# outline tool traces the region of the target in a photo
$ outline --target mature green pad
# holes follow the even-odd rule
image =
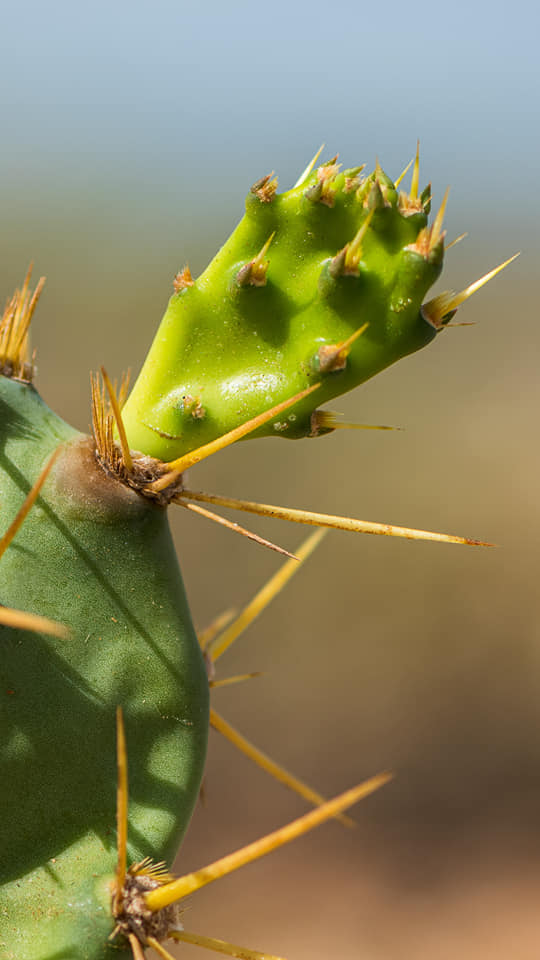
[[[130,777],[129,862],[146,856],[170,861],[176,852],[198,796],[205,755],[208,723],[208,682],[189,613],[164,510],[104,474],[94,460],[92,444],[49,410],[31,386],[0,377],[0,529],[5,529],[54,449],[62,448],[39,499],[0,562],[0,602],[6,606],[44,615],[69,625],[73,639],[58,640],[39,634],[0,628],[0,852],[0,955],[7,960],[95,960],[129,955],[121,948],[106,945],[112,929],[109,882],[116,864],[116,794],[115,709],[121,704],[125,717]]]
[[[222,434],[315,383],[323,384],[315,393],[254,434],[295,438],[311,434],[311,414],[317,406],[361,383],[400,358],[431,342],[436,332],[420,311],[424,295],[442,270],[443,242],[424,252],[412,248],[428,220],[422,204],[412,209],[400,204],[393,182],[379,169],[363,181],[355,170],[332,174],[332,169],[322,167],[296,188],[269,198],[253,189],[247,197],[245,217],[197,282],[174,295],[123,414],[131,447],[168,461]],[[353,345],[344,370],[320,370],[319,348],[340,343],[366,322],[370,327]],[[340,274],[333,259],[351,241],[373,210],[357,269]],[[274,233],[267,255],[269,265],[263,285],[253,285],[240,273]],[[320,196],[327,169],[332,175],[325,195]]]

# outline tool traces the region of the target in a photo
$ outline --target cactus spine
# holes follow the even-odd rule
[[[316,168],[314,160],[292,190],[278,196],[274,177],[264,177],[249,191],[244,218],[207,270],[195,281],[187,267],[175,279],[175,292],[135,388],[124,406],[104,373],[105,390],[94,380],[94,435],[91,439],[72,429],[43,403],[33,386],[27,347],[29,323],[38,298],[29,296],[28,282],[8,305],[0,331],[0,514],[6,534],[1,542],[0,631],[3,702],[0,768],[4,789],[1,834],[0,947],[8,960],[99,960],[108,956],[142,958],[147,945],[168,956],[161,939],[181,936],[170,904],[202,884],[190,877],[174,883],[154,861],[171,860],[189,822],[202,777],[208,725],[208,682],[167,526],[167,505],[173,501],[203,513],[208,502],[312,524],[465,543],[466,539],[235,501],[185,490],[182,475],[187,466],[244,436],[312,437],[336,428],[332,416],[316,407],[367,379],[393,362],[430,342],[464,300],[497,270],[458,295],[444,294],[424,303],[426,293],[441,271],[444,253],[443,208],[429,227],[430,190],[419,193],[417,156],[409,195],[401,192],[380,167],[364,179],[361,167],[341,171],[335,159]],[[385,781],[385,776],[320,809],[256,849],[201,872],[207,882],[334,814]],[[118,718],[118,845],[114,830],[117,764],[112,746],[115,714]],[[125,722],[131,773],[128,825],[123,718]],[[225,630],[207,661],[217,657],[232,638]],[[324,800],[306,787],[303,795],[317,806]],[[127,871],[127,858],[139,862]]]

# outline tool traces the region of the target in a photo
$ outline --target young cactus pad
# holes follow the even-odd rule
[[[334,423],[314,406],[349,389],[431,340],[464,300],[496,271],[456,296],[450,293],[422,302],[443,264],[443,207],[428,227],[429,190],[419,194],[417,157],[409,195],[400,192],[379,167],[364,180],[360,168],[341,172],[335,160],[316,168],[314,161],[294,188],[279,197],[274,179],[266,176],[249,192],[245,218],[207,270],[195,283],[186,267],[176,281],[176,292],[136,386],[123,410],[105,374],[111,409],[98,382],[94,381],[93,438],[79,434],[46,406],[33,387],[27,332],[38,294],[30,298],[28,281],[8,304],[0,328],[0,780],[2,787],[0,894],[0,956],[9,960],[100,960],[131,955],[140,960],[149,944],[168,956],[151,931],[124,917],[122,883],[138,876],[166,889],[144,893],[140,909],[156,913],[194,888],[192,878],[169,887],[164,873],[145,859],[172,861],[197,799],[204,765],[209,716],[207,672],[192,623],[167,523],[167,503],[174,502],[207,516],[206,502],[301,522],[358,531],[461,543],[478,541],[200,494],[183,488],[182,470],[228,443],[248,434],[297,437],[327,432]],[[381,778],[332,804],[281,769],[213,713],[212,723],[255,760],[319,808],[304,822],[321,822],[387,779]],[[128,830],[125,785],[118,815],[118,846],[114,813],[117,774],[113,737],[118,705],[122,708],[130,750],[131,781]],[[273,596],[274,587],[259,597],[203,651],[210,666]],[[248,858],[242,852],[199,872],[212,879]],[[259,846],[257,856],[276,845],[273,839]],[[126,858],[144,863],[126,872]],[[162,936],[182,937],[166,924]]]
[[[361,167],[342,171],[335,159],[305,174],[294,188],[278,195],[276,180],[266,176],[248,192],[244,218],[203,274],[195,281],[187,267],[175,278],[175,291],[138,380],[122,414],[131,447],[167,461],[176,458],[318,382],[321,389],[256,431],[256,436],[306,437],[329,430],[314,414],[316,406],[360,384],[390,364],[430,342],[442,325],[421,311],[425,294],[441,273],[444,252],[441,216],[428,228],[429,188],[418,196],[417,162],[410,195],[400,192],[380,167],[364,179]]]

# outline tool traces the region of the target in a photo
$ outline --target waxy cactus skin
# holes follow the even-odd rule
[[[131,447],[169,461],[209,441],[318,382],[322,387],[313,395],[253,434],[297,438],[318,433],[310,416],[319,405],[356,386],[400,358],[431,342],[437,330],[420,312],[424,296],[441,272],[444,251],[441,237],[419,247],[418,240],[426,233],[428,200],[420,198],[406,204],[380,168],[364,180],[356,170],[343,171],[331,162],[309,175],[301,185],[280,195],[275,192],[275,182],[265,178],[248,193],[245,217],[202,275],[194,282],[188,270],[177,277],[177,287],[123,415]],[[331,352],[366,324],[364,332],[338,357]]]
[[[41,495],[1,562],[0,601],[4,606],[40,613],[68,625],[72,637],[61,639],[0,627],[0,674],[1,708],[0,779],[2,786],[2,816],[0,820],[0,955],[11,960],[101,960],[111,928],[109,883],[114,874],[116,859],[115,807],[116,767],[114,740],[116,705],[122,703],[131,746],[130,861],[146,856],[172,861],[197,800],[204,763],[208,724],[208,687],[206,673],[193,628],[169,531],[166,510],[105,475],[96,462],[92,444],[48,409],[32,386],[0,377],[0,500],[3,525],[14,515],[53,450],[59,451]],[[124,955],[111,945],[111,957]]]

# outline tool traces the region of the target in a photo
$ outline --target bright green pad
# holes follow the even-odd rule
[[[428,221],[423,209],[408,215],[401,210],[394,184],[379,170],[363,181],[354,177],[355,170],[339,173],[331,183],[332,205],[312,198],[319,181],[316,170],[302,185],[265,202],[252,192],[247,197],[245,217],[198,281],[173,296],[133,392],[122,412],[131,448],[168,461],[211,440],[319,381],[322,385],[314,394],[254,434],[295,438],[311,434],[310,414],[321,404],[365,381],[388,365],[430,342],[437,333],[420,312],[423,297],[442,269],[443,243],[425,254],[410,248]],[[372,207],[376,207],[366,235],[356,275],[331,276],[331,261],[356,234]],[[367,321],[370,327],[353,345],[344,370],[324,373],[319,369],[318,353],[320,346],[339,344]],[[238,284],[238,272],[253,259],[273,233],[265,285]]]
[[[11,960],[97,960],[107,956],[124,957],[124,951],[105,946],[112,927],[108,883],[116,864],[116,760],[115,709],[121,704],[125,717],[130,779],[129,862],[146,856],[171,861],[189,821],[198,794],[205,756],[208,722],[208,687],[205,669],[193,629],[164,510],[104,474],[95,462],[89,441],[69,427],[46,407],[32,387],[0,377],[0,531],[5,529],[54,449],[65,444],[34,508],[0,562],[0,602],[6,606],[44,615],[69,625],[74,638],[60,641],[43,635],[0,628],[0,789],[2,793],[0,827],[0,955]]]

